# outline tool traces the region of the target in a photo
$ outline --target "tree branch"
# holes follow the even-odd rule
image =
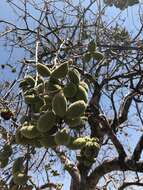
[[[93,190],[95,188],[99,181],[101,177],[102,177],[106,174],[110,172],[117,171],[134,171],[143,172],[143,161],[137,162],[136,163],[132,160],[131,159],[127,159],[123,161],[122,162],[119,158],[115,158],[115,159],[108,161],[103,162],[102,164],[95,168],[95,169],[90,175],[88,178],[87,183],[88,187],[86,188],[89,190]]]

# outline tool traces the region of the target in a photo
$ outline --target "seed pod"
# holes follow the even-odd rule
[[[35,139],[36,138],[32,139],[29,139],[25,137],[21,134],[20,130],[19,129],[16,131],[15,140],[17,144],[26,145],[30,145],[34,147],[40,148],[41,146],[37,138]]]
[[[37,123],[37,130],[41,132],[46,132],[50,130],[55,124],[56,120],[56,117],[53,112],[49,111],[45,113],[46,114],[41,115]]]
[[[21,133],[19,129],[16,131],[15,138],[15,140],[17,144],[25,145],[28,144],[29,140],[30,139],[25,138]]]
[[[72,68],[72,69],[69,70],[68,75],[71,82],[77,85],[79,84],[80,80],[80,74],[77,69]]]
[[[69,144],[68,143],[68,148],[72,150],[82,149],[85,145],[86,143],[86,141],[84,137],[80,137],[78,138],[72,138]]]
[[[26,184],[29,177],[24,173],[16,173],[15,175],[14,173],[13,179],[14,183],[19,185],[23,185]]]
[[[60,65],[52,71],[51,77],[57,78],[58,79],[65,78],[68,72],[68,70],[69,66],[67,62],[65,63],[64,63]]]
[[[82,117],[78,117],[74,119],[67,119],[66,122],[69,126],[70,127],[72,127],[70,128],[78,126],[82,124]]]
[[[93,58],[97,60],[98,61],[102,60],[104,57],[103,53],[97,51],[92,54]]]
[[[88,94],[86,90],[85,91],[85,87],[84,89],[80,84],[77,90],[77,92],[75,96],[75,100],[83,100],[86,104],[88,100]]]
[[[43,64],[39,63],[37,65],[37,70],[39,74],[43,77],[49,77],[51,74],[51,72],[47,66]]]
[[[12,170],[13,175],[17,173],[17,172],[21,172],[24,171],[24,165],[23,167],[24,157],[19,157],[14,161],[13,165]]]
[[[57,145],[68,145],[70,142],[71,137],[66,131],[66,129],[62,129],[62,130],[57,132],[55,136],[55,141]]]
[[[86,82],[82,81],[80,82],[80,86],[82,86],[87,92],[88,93],[89,88]]]
[[[77,87],[74,83],[70,83],[64,87],[63,91],[66,98],[70,98],[74,97],[77,91]]]
[[[32,87],[34,87],[35,83],[35,81],[33,77],[29,75],[30,76],[26,76],[24,79],[26,83]]]
[[[52,101],[52,108],[55,114],[60,117],[64,117],[65,113],[66,115],[67,107],[67,102],[66,97],[61,93],[59,93],[55,95]]]
[[[36,127],[33,125],[26,126],[28,125],[24,126],[26,125],[22,126],[22,128],[20,130],[21,134],[25,137],[29,139],[32,139],[39,136],[39,132],[38,132]]]
[[[86,109],[87,105],[83,100],[78,100],[80,101],[77,101],[71,104],[68,109],[66,113],[66,118],[72,119],[78,117],[82,116],[84,113]]]
[[[41,138],[40,137],[39,141],[42,146],[46,148],[55,148],[57,145],[54,139],[54,136],[46,136]]]

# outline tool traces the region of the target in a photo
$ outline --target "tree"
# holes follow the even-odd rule
[[[6,2],[16,13],[18,21],[14,22],[3,19],[0,20],[2,30],[0,35],[10,50],[10,57],[16,48],[23,50],[24,58],[14,65],[12,61],[1,65],[1,70],[6,73],[8,67],[16,77],[12,82],[8,81],[2,81],[1,86],[1,138],[0,142],[2,148],[0,153],[1,169],[1,188],[5,190],[58,189],[62,189],[62,185],[55,182],[58,176],[63,181],[66,170],[71,178],[70,190],[90,190],[111,188],[121,190],[134,185],[138,186],[143,186],[142,180],[143,164],[141,155],[143,146],[143,142],[142,127],[143,123],[142,116],[142,89],[143,85],[142,70],[143,51],[142,34],[142,15],[138,11],[139,17],[140,27],[136,33],[131,34],[128,28],[122,25],[120,20],[113,19],[110,24],[106,20],[106,10],[113,4],[122,10],[139,2],[137,1],[129,1],[123,6],[118,6],[121,1],[115,1],[116,3],[107,1],[103,2],[95,0],[91,1],[46,1],[48,0],[34,1],[22,0],[16,1],[12,0]],[[139,3],[137,6],[141,9],[143,4]]]

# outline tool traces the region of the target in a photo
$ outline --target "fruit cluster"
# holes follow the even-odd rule
[[[24,96],[25,103],[29,105],[32,113],[29,121],[24,120],[21,128],[16,130],[16,142],[19,144],[29,144],[33,146],[40,147],[55,147],[61,145],[69,146],[73,144],[73,138],[67,132],[67,128],[62,128],[62,124],[66,124],[69,128],[74,129],[78,126],[84,123],[86,119],[85,112],[87,107],[88,97],[88,86],[81,78],[79,71],[72,66],[69,62],[65,62],[50,70],[45,64],[38,63],[37,66],[38,78],[35,79],[34,77],[30,76],[25,77],[20,83],[20,87],[22,88]],[[77,142],[75,140],[74,144]]]

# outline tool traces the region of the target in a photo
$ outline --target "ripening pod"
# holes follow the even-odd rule
[[[80,80],[80,74],[78,70],[73,68],[69,70],[68,75],[71,82],[77,85],[79,84]]]
[[[13,175],[17,173],[17,172],[21,172],[24,171],[24,167],[23,163],[24,161],[24,157],[19,157],[14,161],[13,165],[12,170]]]
[[[62,130],[57,132],[55,136],[55,141],[57,145],[68,145],[70,143],[71,137],[66,131],[66,129],[62,129]]]
[[[45,136],[39,139],[40,144],[44,147],[47,148],[55,148],[57,145],[54,139],[54,136],[47,136],[49,135]]]
[[[70,127],[72,128],[73,126],[73,128],[82,124],[82,117],[78,117],[73,119],[68,119],[65,121],[69,126]]]
[[[80,82],[80,86],[82,86],[87,92],[88,94],[89,89],[88,84],[86,82],[82,81]]]
[[[96,51],[93,53],[92,52],[92,57],[98,61],[102,60],[104,57],[103,53]]]
[[[35,81],[33,77],[29,75],[30,76],[26,76],[24,79],[26,83],[32,87],[34,87],[35,83]]]
[[[59,79],[64,78],[65,78],[68,72],[69,66],[70,65],[66,62],[62,64],[61,64],[56,68],[52,71],[51,77]]]
[[[69,144],[68,143],[68,148],[72,150],[76,150],[81,149],[85,146],[86,142],[85,138],[84,137],[74,138],[76,137],[72,138]]]
[[[77,87],[74,83],[70,83],[66,85],[63,90],[64,94],[66,98],[70,98],[74,97],[77,91]]]
[[[7,157],[6,156],[4,160],[0,160],[0,168],[3,168],[7,166],[8,164],[9,158]]]
[[[67,102],[66,98],[63,93],[57,93],[54,97],[52,101],[52,108],[55,114],[60,117],[64,117],[66,113],[67,109]]]
[[[15,184],[22,185],[26,184],[28,179],[30,178],[24,173],[21,173],[19,172],[13,175],[13,180]]]
[[[50,70],[46,65],[39,63],[37,64],[37,68],[38,74],[39,74],[43,77],[49,77],[51,75],[51,71]]]
[[[50,130],[55,124],[56,122],[56,118],[55,114],[51,111],[47,111],[45,114],[41,115],[37,123],[37,130],[41,132],[46,132]]]
[[[38,132],[36,127],[33,125],[31,125],[27,126],[26,125],[22,126],[22,128],[20,130],[21,134],[25,137],[29,139],[32,139],[39,136],[39,132]]]
[[[78,100],[80,101],[77,101],[71,104],[68,109],[66,113],[66,118],[70,119],[82,116],[84,113],[86,109],[87,105],[83,100]]]
[[[88,94],[84,87],[83,87],[80,85],[79,84],[76,95],[75,96],[75,100],[83,100],[86,104],[88,101]]]

